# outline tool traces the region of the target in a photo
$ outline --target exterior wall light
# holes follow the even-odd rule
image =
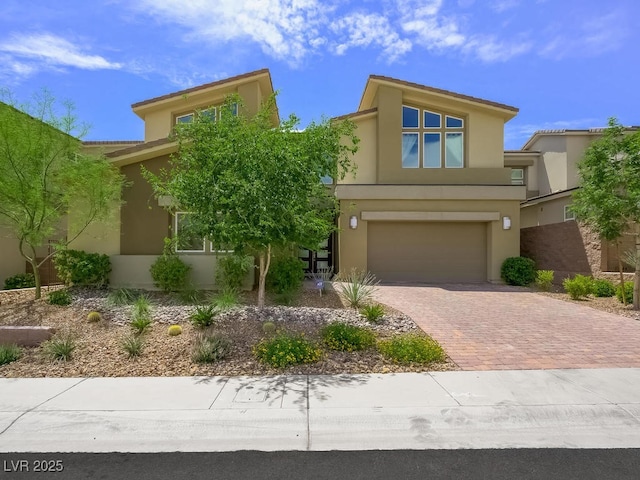
[[[357,216],[353,215],[351,215],[349,221],[349,227],[352,229],[356,229],[358,225],[358,221]]]
[[[508,216],[504,216],[502,219],[503,226],[503,230],[510,230],[511,228],[511,218]]]

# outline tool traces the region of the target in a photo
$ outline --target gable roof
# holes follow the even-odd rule
[[[543,136],[565,136],[569,135],[584,136],[593,136],[602,135],[607,128],[608,127],[593,127],[595,128],[583,129],[544,129],[535,131],[531,137],[526,141],[521,150],[526,150],[539,138]],[[624,128],[624,132],[632,132],[640,130],[640,126],[629,126]]]
[[[235,86],[253,81],[257,81],[260,84],[263,94],[268,95],[274,92],[270,71],[267,68],[251,72],[200,85],[138,102],[132,104],[131,107],[135,114],[144,119],[144,116],[146,112],[172,105],[188,96],[191,98],[205,97],[214,91],[218,90],[231,89]]]
[[[403,89],[416,91],[442,98],[452,98],[462,102],[501,111],[504,114],[511,118],[520,110],[516,107],[471,96],[437,88],[406,81],[390,77],[378,75],[370,75],[364,90],[358,109],[361,110],[371,108],[379,85],[388,85]]]

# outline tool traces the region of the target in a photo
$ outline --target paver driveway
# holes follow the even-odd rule
[[[521,288],[487,284],[475,285],[379,286],[375,299],[411,316],[420,327],[441,343],[453,361],[465,370],[640,367],[640,321],[596,310],[589,307],[550,298]]]

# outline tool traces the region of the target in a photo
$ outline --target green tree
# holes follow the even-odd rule
[[[358,139],[354,134],[355,126],[351,121],[325,121],[311,124],[301,132],[298,128],[299,120],[293,115],[278,125],[274,120],[277,116],[275,95],[269,96],[255,116],[249,117],[239,96],[234,95],[227,98],[217,121],[204,112],[195,116],[193,123],[177,125],[175,133],[179,152],[170,160],[170,169],[162,171],[159,176],[144,172],[158,195],[169,195],[180,209],[193,213],[193,221],[188,222],[192,232],[210,239],[217,248],[255,255],[259,261],[259,283],[258,306],[264,306],[265,281],[274,249],[292,244],[314,249],[334,230],[338,203],[330,189],[321,182],[321,177],[342,178],[354,169],[350,158],[357,149]]]
[[[618,251],[621,285],[623,282],[621,253],[619,246],[621,236],[626,233],[635,234],[637,251],[640,255],[640,131],[629,133],[614,118],[610,118],[602,137],[590,144],[578,166],[580,178],[580,188],[573,193],[572,209],[580,221],[588,225],[605,240],[615,242],[618,247]],[[634,309],[640,309],[639,289],[640,285],[640,265],[636,262],[634,293]]]
[[[30,103],[18,104],[7,91],[0,92],[0,210],[0,225],[9,229],[19,242],[19,252],[33,268],[36,282],[35,298],[41,298],[41,281],[38,268],[60,248],[64,248],[84,231],[92,222],[105,219],[120,196],[124,178],[105,159],[83,154],[81,141],[75,135],[86,134],[86,127],[78,123],[71,103],[63,103],[59,114],[55,100],[49,92],[44,90]],[[54,236],[62,237],[61,228],[66,218],[68,238],[58,238],[55,250],[44,258],[36,259],[36,250]]]

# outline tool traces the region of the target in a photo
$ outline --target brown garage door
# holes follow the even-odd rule
[[[437,283],[452,282],[483,282],[487,280],[486,268],[487,246],[486,223],[385,222],[368,222],[368,268],[380,281]]]

